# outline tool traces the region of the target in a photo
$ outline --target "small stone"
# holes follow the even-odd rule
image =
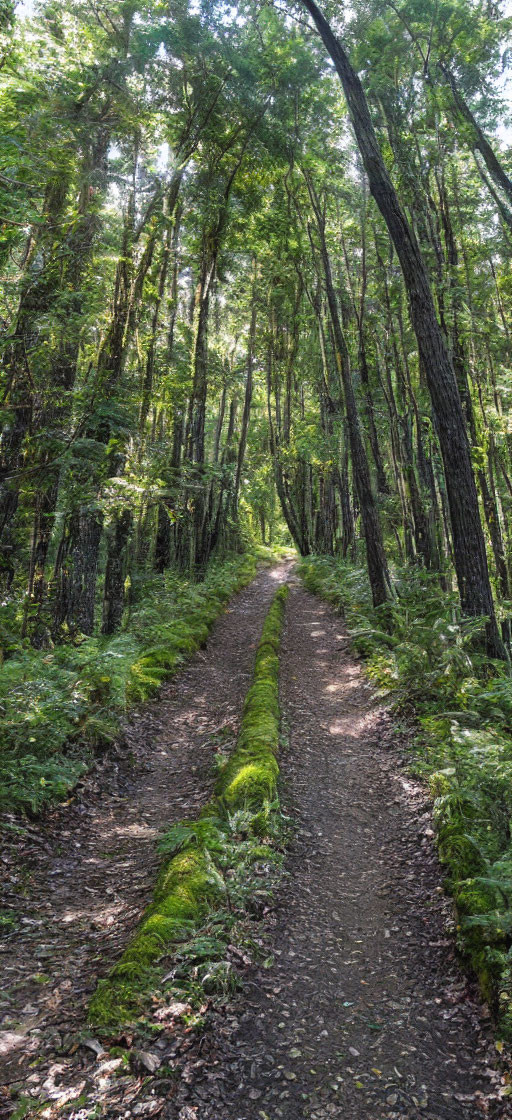
[[[106,1054],[106,1050],[104,1045],[98,1040],[93,1038],[86,1038],[82,1040],[82,1045],[87,1048],[93,1051],[98,1057]]]
[[[160,1056],[150,1052],[144,1051],[136,1051],[136,1057],[138,1061],[148,1072],[153,1073],[159,1068],[162,1063],[162,1060]]]
[[[4,1031],[0,1033],[0,1055],[4,1056],[8,1054],[13,1050],[17,1049],[25,1040],[25,1035],[11,1031]]]

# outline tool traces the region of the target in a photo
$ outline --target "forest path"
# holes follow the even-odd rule
[[[441,890],[442,874],[433,851],[428,804],[423,791],[408,778],[399,743],[348,647],[342,624],[330,607],[305,592],[293,576],[281,657],[281,700],[290,740],[281,760],[285,801],[296,825],[267,940],[273,967],[249,967],[244,988],[228,1007],[206,1012],[206,1033],[195,1034],[177,1023],[159,1026],[147,1043],[163,1067],[152,1076],[138,1064],[118,1071],[95,1039],[78,1046],[89,994],[120,952],[152,891],[158,859],[154,843],[161,827],[184,816],[196,815],[211,791],[214,742],[234,740],[263,620],[277,583],[289,577],[289,565],[262,574],[234,599],[215,627],[205,650],[136,716],[126,734],[136,762],[126,767],[107,759],[81,799],[32,830],[10,868],[8,907],[20,910],[20,933],[7,941],[1,961],[4,977],[1,1030],[6,1081],[53,1103],[42,1111],[50,1120],[130,1117],[193,1120],[477,1120],[481,1116],[503,1119],[512,1114],[510,1102],[498,1099],[492,1031],[454,956],[450,904]],[[0,1116],[10,1116],[12,1105],[0,1095]]]
[[[162,1113],[166,1120],[297,1120],[478,1120],[479,1116],[510,1117],[511,1103],[497,1098],[492,1032],[455,958],[450,930],[451,906],[441,889],[442,874],[434,853],[426,795],[407,777],[396,736],[375,702],[361,667],[349,652],[342,624],[331,608],[307,593],[293,579],[281,656],[281,705],[289,727],[289,746],[281,762],[286,797],[296,828],[269,948],[275,962],[272,968],[254,971],[237,1010],[238,1026],[224,1046],[214,1045],[210,1060]]]
[[[196,816],[211,793],[214,777],[212,762],[217,746],[234,742],[263,622],[276,587],[285,579],[290,565],[264,570],[234,598],[215,625],[205,648],[161,690],[158,697],[135,713],[126,729],[126,743],[115,757],[109,754],[85,782],[82,795],[68,807],[56,810],[28,829],[24,837],[4,831],[2,846],[2,897],[0,903],[14,918],[15,926],[0,944],[0,1116],[9,1115],[8,1086],[20,1082],[35,1095],[47,1076],[48,1060],[66,1048],[67,1037],[84,1026],[88,1001],[97,981],[117,959],[152,892],[160,861],[155,844],[161,829],[179,819]]]

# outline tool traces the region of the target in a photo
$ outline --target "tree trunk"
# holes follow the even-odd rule
[[[125,602],[126,559],[129,539],[133,518],[132,511],[126,507],[115,519],[108,540],[104,590],[102,634],[107,635],[114,633],[121,623]]]
[[[69,540],[63,541],[58,556],[65,558],[69,570],[67,576],[61,580],[57,571],[55,576],[65,596],[58,595],[56,608],[55,625],[65,609],[64,617],[70,626],[77,626],[86,634],[92,633],[94,624],[95,582],[98,566],[103,520],[97,505],[104,479],[118,475],[120,466],[120,450],[108,451],[113,428],[109,415],[107,405],[119,392],[128,350],[134,332],[146,277],[151,264],[156,241],[156,228],[151,232],[134,274],[133,261],[135,200],[132,194],[125,221],[122,252],[116,271],[113,313],[105,336],[99,348],[97,361],[96,386],[99,414],[93,414],[85,431],[85,437],[104,447],[104,458],[91,469],[90,462],[76,470],[75,483],[80,483],[81,505],[68,520],[65,535],[69,535]],[[153,214],[153,204],[149,203],[146,214]]]
[[[512,207],[512,182],[504,170],[494,151],[477,122],[473,114],[464,99],[457,85],[455,77],[447,67],[439,63],[440,70],[451,89],[455,105],[462,118],[469,124],[473,135],[473,146],[481,153],[488,171],[496,184],[506,196],[508,202]]]
[[[306,174],[306,181],[315,215],[328,304],[334,337],[336,360],[344,395],[353,475],[361,512],[369,576],[374,606],[378,606],[386,602],[391,596],[391,587],[378,512],[372,489],[369,466],[361,431],[350,367],[349,355],[340,319],[325,236],[324,221],[310,177]]]
[[[21,284],[21,292],[12,333],[7,336],[4,355],[5,399],[12,416],[4,426],[0,441],[0,540],[8,529],[17,509],[24,464],[24,443],[33,427],[34,405],[42,387],[35,385],[30,367],[30,356],[38,341],[40,319],[48,314],[60,289],[59,285],[64,238],[59,231],[63,218],[69,183],[67,178],[60,176],[47,183],[39,232],[32,235],[24,264],[25,272]]]
[[[412,324],[417,338],[420,360],[424,369],[435,415],[443,459],[453,536],[455,564],[462,610],[469,616],[487,616],[487,643],[489,655],[501,658],[506,656],[496,622],[476,487],[462,408],[452,364],[436,315],[428,275],[416,237],[406,218],[382,157],[362,85],[341,43],[334,34],[314,0],[302,0],[304,7],[308,10],[333,61],[345,93],[358,145],[368,177],[371,192],[384,218],[399,259],[409,299]]]
[[[253,269],[252,305],[247,358],[247,371],[243,413],[237,460],[233,499],[233,513],[236,520],[238,512],[238,501],[241,482],[241,476],[245,457],[253,391],[253,376],[254,352],[256,333],[256,317],[257,313],[256,290],[257,268],[254,261]]]

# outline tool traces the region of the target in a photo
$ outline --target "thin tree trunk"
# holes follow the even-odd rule
[[[253,390],[253,375],[254,353],[256,334],[257,304],[257,293],[256,289],[257,275],[257,267],[255,261],[253,267],[252,300],[247,359],[247,370],[244,403],[238,451],[233,498],[233,513],[236,520],[238,512],[238,503],[242,472],[246,450]]]
[[[462,118],[469,124],[473,135],[473,146],[481,153],[488,171],[496,184],[504,193],[510,205],[512,206],[512,181],[504,170],[494,151],[477,122],[472,112],[461,94],[454,75],[447,67],[439,63],[440,70],[451,89],[455,105]]]
[[[360,507],[364,533],[369,577],[374,605],[381,605],[391,597],[391,587],[378,512],[372,489],[369,466],[361,431],[350,367],[349,353],[340,319],[325,236],[325,224],[310,177],[306,172],[305,176],[315,216],[327,298],[334,338],[336,360],[344,395],[353,474]]]
[[[314,0],[302,0],[303,5],[311,15],[339,75],[346,97],[358,145],[369,180],[370,190],[385,220],[400,262],[409,299],[411,318],[433,405],[443,459],[453,536],[455,563],[462,610],[469,616],[487,616],[487,644],[490,655],[504,659],[505,652],[497,626],[488,570],[485,544],[466,428],[452,363],[436,315],[428,275],[416,237],[407,220],[385,165],[375,132],[363,87],[340,41],[334,34]]]
[[[102,633],[106,635],[114,633],[120,625],[122,618],[125,602],[126,560],[129,539],[133,518],[132,510],[126,508],[115,518],[108,541],[104,589]]]

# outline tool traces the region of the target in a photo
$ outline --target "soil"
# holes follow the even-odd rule
[[[99,1041],[82,1034],[86,1002],[97,978],[116,959],[149,896],[156,869],[155,840],[163,824],[197,812],[211,790],[212,736],[234,737],[262,622],[277,580],[290,577],[285,567],[259,576],[217,624],[206,649],[132,724],[126,734],[136,762],[128,768],[110,761],[78,802],[35,828],[25,851],[13,842],[11,909],[25,907],[24,937],[8,944],[3,958],[10,1002],[4,1005],[3,1036],[11,1047],[6,1065],[7,1081],[24,1081],[25,1092],[47,1099],[44,1117],[143,1116],[177,1120],[472,1120],[512,1116],[503,1057],[496,1050],[489,1016],[456,957],[453,912],[443,889],[425,790],[407,772],[407,745],[376,700],[333,609],[305,592],[292,575],[281,660],[281,702],[289,739],[281,759],[284,802],[294,822],[286,870],[271,914],[265,915],[265,961],[246,966],[243,991],[223,1007],[206,1007],[202,1032],[187,1029],[171,1006],[144,1043],[124,1036],[122,1045],[135,1047],[130,1070],[107,1054]]]

